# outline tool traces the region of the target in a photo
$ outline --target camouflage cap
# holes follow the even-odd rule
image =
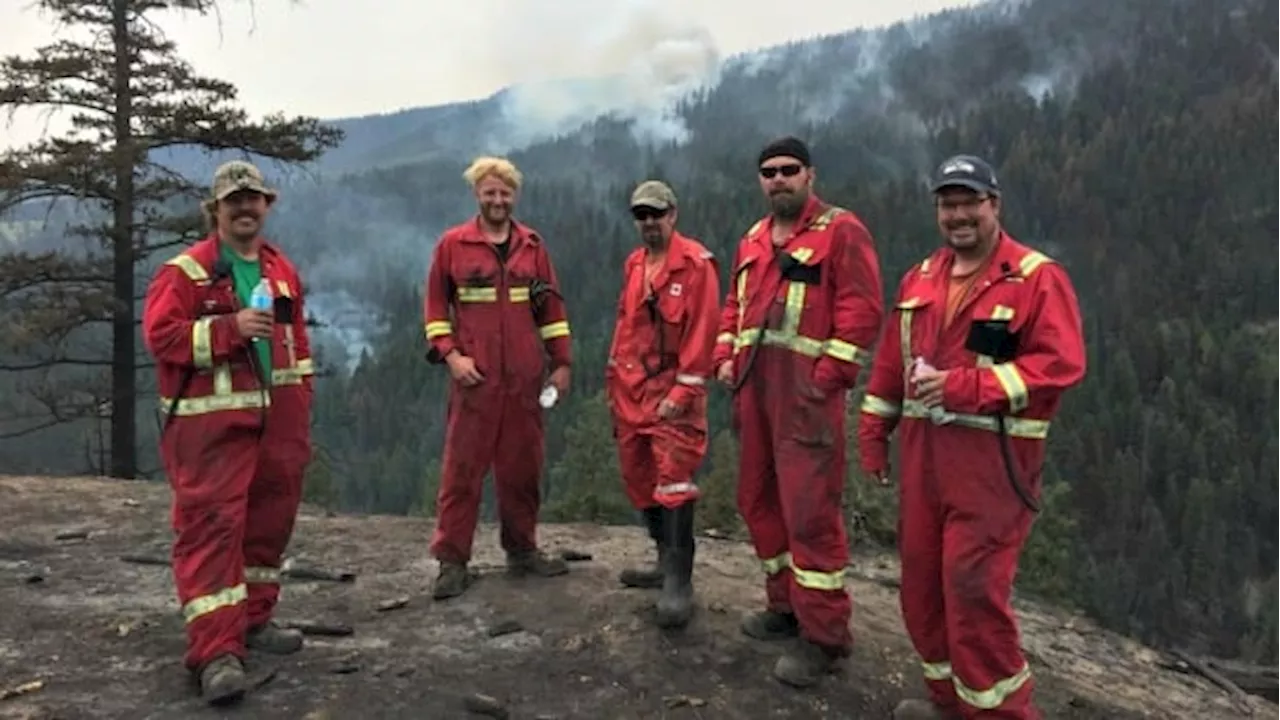
[[[249,162],[237,160],[225,163],[218,167],[213,175],[212,192],[214,199],[221,200],[235,192],[246,190],[262,193],[272,200],[277,196],[277,192],[267,186],[263,175],[259,169]]]
[[[635,189],[631,197],[630,206],[634,208],[640,206],[649,207],[658,210],[666,210],[676,206],[676,198],[674,193],[668,185],[660,181],[650,180],[642,183]]]

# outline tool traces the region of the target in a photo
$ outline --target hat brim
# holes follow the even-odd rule
[[[216,200],[223,200],[235,193],[245,191],[259,193],[271,200],[276,199],[278,195],[276,191],[263,185],[254,183],[254,184],[237,185],[226,189],[214,196]]]
[[[977,192],[990,194],[994,195],[998,194],[998,190],[986,184],[975,180],[965,179],[948,179],[943,181],[935,182],[932,186],[931,192],[936,193],[944,189],[951,187],[965,188]]]
[[[631,203],[631,209],[646,208],[662,211],[670,210],[671,205],[666,202],[658,200],[639,200]]]

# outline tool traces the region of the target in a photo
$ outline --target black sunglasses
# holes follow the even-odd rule
[[[631,212],[634,219],[642,222],[651,219],[658,219],[667,215],[668,210],[660,210],[645,206],[641,206],[632,209]]]
[[[788,165],[769,167],[763,167],[759,169],[760,175],[766,179],[772,179],[780,173],[784,177],[790,178],[799,174],[803,168],[801,164],[788,164]]]

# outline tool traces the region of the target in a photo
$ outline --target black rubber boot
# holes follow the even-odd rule
[[[687,624],[693,612],[693,597],[692,574],[695,554],[694,523],[695,502],[690,501],[673,510],[664,510],[664,537],[667,545],[663,565],[664,574],[662,592],[657,604],[656,622],[660,628],[680,628]]]
[[[635,588],[656,589],[662,587],[664,574],[663,570],[665,550],[663,510],[659,505],[644,509],[643,513],[649,536],[653,540],[657,553],[657,562],[652,568],[627,568],[621,571],[619,579],[624,586]]]

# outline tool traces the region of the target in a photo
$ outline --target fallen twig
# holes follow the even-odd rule
[[[343,624],[333,624],[304,620],[280,621],[281,626],[290,629],[296,629],[305,635],[318,636],[343,637],[352,635],[354,631],[351,626]]]
[[[1248,708],[1248,696],[1243,690],[1210,666],[1203,662],[1180,650],[1174,649],[1173,654],[1202,676],[1209,680],[1232,696],[1236,703],[1244,708]]]
[[[137,564],[160,566],[170,566],[170,560],[164,557],[138,554],[126,554],[119,557],[120,561]]]
[[[23,695],[29,694],[41,690],[44,685],[44,680],[34,680],[0,692],[0,701],[7,700]]]

